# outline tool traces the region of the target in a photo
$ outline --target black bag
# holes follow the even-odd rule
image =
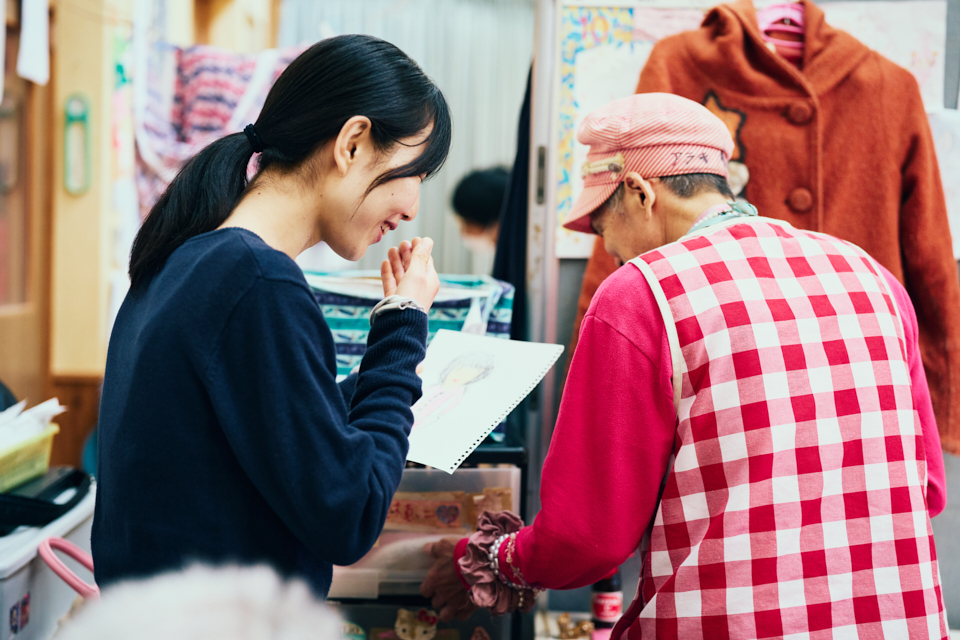
[[[51,469],[44,475],[0,495],[0,536],[7,535],[19,526],[27,526],[38,527],[47,525],[72,509],[87,495],[91,486],[91,476],[86,472],[66,467],[56,467]],[[61,504],[53,501],[69,488],[75,488],[76,492],[69,500]]]

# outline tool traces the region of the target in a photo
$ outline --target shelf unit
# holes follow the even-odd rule
[[[520,470],[521,479],[520,492],[520,516],[527,520],[527,493],[529,478],[529,450],[518,441],[509,437],[506,444],[482,444],[464,462],[462,467],[473,467],[479,465],[512,464]],[[418,594],[381,596],[375,599],[341,598],[330,600],[346,607],[355,606],[371,605],[416,608],[432,608],[430,601]],[[513,613],[510,620],[510,640],[531,640],[534,636],[534,613],[527,614]],[[367,640],[377,640],[372,637]]]

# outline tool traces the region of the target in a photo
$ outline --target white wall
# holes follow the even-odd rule
[[[283,46],[313,42],[326,36],[363,32],[392,42],[413,58],[440,87],[450,105],[454,121],[454,136],[449,158],[440,173],[422,187],[420,210],[416,221],[404,224],[382,244],[373,246],[358,266],[377,269],[389,246],[418,235],[428,235],[436,239],[435,260],[440,273],[489,273],[493,261],[474,258],[459,241],[459,231],[450,207],[450,198],[457,181],[470,170],[497,165],[512,166],[518,119],[531,60],[534,30],[533,0],[283,0],[278,45]]]

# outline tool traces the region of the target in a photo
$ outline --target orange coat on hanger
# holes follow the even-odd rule
[[[765,47],[750,0],[712,8],[700,29],[669,37],[656,44],[641,74],[637,92],[670,92],[701,102],[727,123],[736,145],[730,164],[732,190],[756,205],[762,215],[787,221],[799,228],[827,233],[860,245],[903,282],[917,309],[922,356],[944,449],[960,455],[960,281],[953,255],[943,192],[934,146],[918,86],[910,73],[824,21],[824,12],[811,2],[804,0],[806,34],[801,70]],[[597,287],[617,266],[598,241],[585,273],[574,335]]]

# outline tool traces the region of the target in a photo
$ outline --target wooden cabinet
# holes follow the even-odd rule
[[[45,399],[48,356],[47,330],[49,315],[49,283],[50,183],[48,169],[51,151],[49,90],[18,78],[15,73],[19,37],[15,13],[7,2],[7,30],[4,78],[4,97],[0,107],[0,378],[17,396],[35,403]]]
[[[5,100],[0,104],[0,379],[31,405],[56,395],[70,410],[58,419],[62,430],[54,444],[53,463],[80,464],[83,442],[95,425],[109,334],[110,276],[115,269],[113,240],[118,218],[113,197],[115,63],[113,58],[117,29],[131,26],[135,0],[51,0],[51,80],[45,88],[16,77],[16,64],[19,41],[19,0],[6,0]],[[281,0],[167,0],[168,39],[181,47],[200,42],[242,52],[251,52],[275,46]],[[88,102],[91,180],[89,189],[78,195],[64,188],[64,108],[69,97],[79,94]]]

